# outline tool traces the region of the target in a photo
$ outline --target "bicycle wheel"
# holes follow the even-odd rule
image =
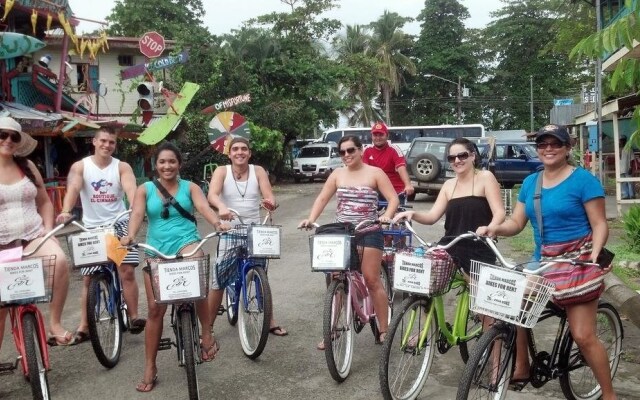
[[[347,316],[352,313],[348,312],[351,305],[348,301],[348,297],[345,285],[347,280],[333,280],[330,284],[325,295],[323,319],[323,338],[325,346],[325,355],[328,368],[332,378],[338,382],[343,382],[349,374],[352,361],[354,345],[355,333],[353,326],[353,322],[348,320]]]
[[[478,339],[482,333],[482,321],[479,315],[470,311],[468,308],[468,291],[458,294],[458,301],[460,302],[464,301],[466,305],[465,304],[463,309],[467,316],[466,320],[465,318],[464,335],[469,339],[458,344],[460,354],[464,363],[467,363],[469,356],[472,352],[474,347],[477,345]],[[467,300],[462,300],[464,295]]]
[[[101,273],[91,275],[88,293],[87,304],[87,310],[89,334],[92,346],[95,354],[99,362],[106,368],[112,368],[117,365],[121,352],[123,334],[121,316],[118,305],[119,297],[114,295],[111,279],[108,275]]]
[[[589,400],[601,398],[601,389],[592,372],[580,352],[568,330],[563,341],[562,351],[560,355],[561,366],[567,370],[560,378],[560,383],[564,396],[570,400]],[[618,313],[613,306],[607,303],[600,303],[597,310],[596,321],[597,336],[604,346],[608,356],[612,379],[614,378],[618,367],[622,347],[623,329]]]
[[[246,276],[245,284],[241,290],[238,309],[239,319],[238,330],[243,351],[248,358],[254,359],[260,356],[266,344],[269,333],[269,328],[272,312],[272,301],[270,287],[268,282],[266,273],[261,266],[255,266],[248,270]]]
[[[47,373],[43,361],[41,344],[37,327],[36,316],[32,313],[28,313],[23,316],[22,323],[22,327],[24,338],[24,343],[28,369],[28,376],[32,392],[33,399],[50,399],[49,386],[47,378]]]
[[[233,304],[234,302],[235,288],[235,284],[227,286],[225,290],[225,305],[227,313],[227,319],[231,326],[235,326],[238,320],[238,316]]]
[[[482,399],[502,400],[507,396],[508,386],[513,370],[515,338],[515,328],[506,325],[495,325],[481,336],[464,368],[457,393],[456,400]]]
[[[429,373],[434,358],[438,331],[435,320],[430,321],[424,342],[420,344],[419,338],[427,323],[427,316],[430,306],[430,299],[425,297],[411,296],[404,300],[392,319],[387,336],[383,345],[382,354],[379,366],[379,377],[383,399],[415,399],[420,393],[423,388]]]
[[[192,318],[192,312],[187,309],[179,311],[180,321],[180,329],[182,337],[182,349],[184,356],[184,366],[186,371],[189,399],[191,400],[195,400],[199,399],[199,386],[195,366],[196,368],[196,359],[195,357],[196,345],[198,341],[194,340],[194,336]]]
[[[389,325],[391,321],[393,308],[392,307],[391,298],[392,300],[392,288],[388,274],[387,270],[382,265],[380,271],[380,276],[382,283],[384,289],[387,296],[387,305],[388,303],[387,312],[387,325]],[[375,319],[370,321],[370,326],[372,330],[373,334],[376,339],[379,337],[380,333],[378,326]]]

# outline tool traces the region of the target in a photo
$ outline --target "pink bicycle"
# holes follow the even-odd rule
[[[34,399],[50,399],[47,372],[50,368],[49,356],[47,344],[47,335],[45,330],[44,319],[35,303],[47,303],[51,301],[53,289],[56,255],[30,258],[46,241],[72,221],[66,223],[59,225],[47,234],[35,249],[27,253],[23,253],[20,247],[0,252],[0,280],[2,284],[0,291],[0,307],[8,307],[11,324],[11,330],[18,355],[15,364],[3,364],[0,368],[0,372],[17,370],[19,363],[25,378],[29,381]]]
[[[349,375],[353,357],[355,334],[360,332],[366,324],[370,325],[375,338],[379,338],[380,332],[373,306],[373,302],[365,282],[363,274],[358,270],[361,260],[361,247],[355,248],[355,235],[347,233],[334,233],[320,234],[318,230],[310,238],[311,254],[312,260],[311,265],[312,271],[330,273],[332,279],[328,286],[324,302],[323,329],[323,337],[325,345],[325,355],[328,368],[332,378],[338,382],[343,382]],[[391,286],[386,269],[381,264],[380,269],[380,278],[387,294],[388,302],[388,316],[391,317]],[[356,233],[373,222],[363,221],[353,228]],[[318,228],[318,224],[313,225]]]

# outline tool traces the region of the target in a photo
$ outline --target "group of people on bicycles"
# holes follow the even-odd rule
[[[566,127],[554,125],[544,127],[536,134],[536,144],[544,169],[525,179],[512,216],[506,219],[498,182],[490,172],[476,169],[479,156],[476,145],[463,138],[452,140],[447,159],[456,176],[445,183],[430,211],[406,211],[396,214],[399,203],[398,193],[414,193],[401,151],[389,144],[387,127],[381,121],[372,128],[373,147],[364,150],[358,137],[346,136],[339,141],[339,153],[346,167],[335,170],[328,178],[301,227],[310,227],[318,218],[333,195],[337,193],[336,221],[356,223],[371,219],[383,224],[404,218],[431,225],[445,215],[445,237],[468,231],[488,236],[512,236],[523,230],[530,220],[535,234],[534,259],[540,260],[548,244],[564,243],[579,248],[588,260],[595,262],[607,239],[608,231],[604,210],[604,191],[600,183],[586,171],[570,164],[571,139]],[[239,137],[233,138],[229,148],[230,165],[214,170],[207,197],[198,186],[178,177],[182,159],[180,151],[169,142],[158,145],[155,156],[157,180],[137,187],[131,166],[112,157],[116,145],[117,133],[102,127],[93,138],[95,154],[75,163],[69,173],[67,191],[58,223],[67,220],[79,195],[83,209],[83,221],[86,226],[108,225],[124,207],[123,196],[127,197],[132,207],[131,219],[115,225],[121,244],[126,246],[134,242],[141,229],[144,216],[148,218],[147,241],[168,255],[187,251],[200,239],[192,213],[196,210],[217,230],[230,230],[231,207],[240,211],[248,223],[259,222],[259,206],[275,207],[275,200],[265,169],[249,164],[251,153],[249,140]],[[16,246],[32,246],[55,224],[53,207],[47,195],[42,177],[33,163],[26,158],[35,148],[33,139],[22,131],[20,124],[7,116],[0,119],[0,218],[4,227],[0,235],[0,250]],[[156,357],[162,330],[162,319],[167,307],[155,303],[148,274],[144,278],[149,310],[147,321],[138,313],[138,288],[133,270],[139,262],[136,254],[129,254],[119,268],[133,333],[145,332],[145,374],[136,389],[143,392],[152,391],[157,379]],[[615,398],[604,350],[595,334],[595,319],[598,296],[566,306],[571,332],[601,386],[604,400]],[[56,255],[55,281],[48,328],[52,345],[70,345],[87,340],[87,316],[84,311],[76,331],[70,332],[61,325],[61,317],[69,285],[69,269],[66,257],[57,241],[51,240],[39,250],[39,254]],[[379,342],[383,342],[386,334],[388,301],[380,280],[379,270],[382,260],[384,241],[380,224],[372,224],[355,237],[362,249],[362,271],[379,319]],[[213,279],[209,298],[197,303],[198,316],[203,327],[201,347],[203,361],[213,360],[220,347],[213,335],[213,324],[222,299],[223,289]],[[495,264],[495,254],[469,240],[449,250],[461,269],[468,273],[470,259]],[[542,175],[542,218],[545,235],[541,237],[534,207],[535,188],[538,174]],[[527,351],[518,353],[513,380],[525,384],[529,378]],[[272,320],[270,325],[273,335],[284,336],[288,332]],[[0,307],[0,341],[4,330],[6,311]],[[379,195],[388,202],[383,214],[378,216]],[[172,198],[167,200],[157,185],[162,185]],[[526,337],[519,335],[518,346],[526,346]],[[86,302],[86,282],[81,301]],[[317,348],[322,350],[327,343],[321,342]]]

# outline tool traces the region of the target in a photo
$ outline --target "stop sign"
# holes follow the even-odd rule
[[[152,32],[145,33],[140,39],[139,42],[139,48],[142,54],[149,58],[155,58],[160,56],[163,52],[165,48],[165,41],[163,36],[153,30]]]

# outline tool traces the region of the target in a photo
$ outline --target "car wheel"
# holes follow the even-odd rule
[[[415,177],[418,181],[423,182],[428,182],[433,180],[437,178],[440,172],[441,167],[440,163],[435,155],[428,153],[422,153],[415,158],[411,165],[412,170]]]

